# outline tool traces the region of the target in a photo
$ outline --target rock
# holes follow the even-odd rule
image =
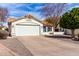
[[[4,39],[8,38],[6,37],[9,36],[9,32],[5,30],[0,30],[0,38]]]
[[[77,41],[79,41],[79,38],[72,38],[72,40]]]

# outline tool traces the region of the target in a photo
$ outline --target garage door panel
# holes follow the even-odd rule
[[[23,36],[27,35],[28,36],[39,35],[40,33],[40,31],[39,26],[18,26],[18,24],[15,28],[16,36]]]

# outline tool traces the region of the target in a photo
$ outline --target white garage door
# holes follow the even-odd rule
[[[15,28],[16,37],[17,36],[28,36],[39,35],[40,34],[40,30],[39,27],[41,26],[25,26],[17,25]]]

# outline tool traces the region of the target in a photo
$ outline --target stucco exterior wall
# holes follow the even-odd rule
[[[71,30],[67,29],[65,31],[66,34],[71,34]],[[79,29],[76,29],[75,32],[76,35],[79,34]]]

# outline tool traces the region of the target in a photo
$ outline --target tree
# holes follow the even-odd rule
[[[44,17],[45,16],[47,18],[51,19],[54,23],[53,24],[54,28],[56,28],[60,20],[60,17],[63,13],[65,9],[67,4],[65,3],[50,3],[46,4],[42,9],[42,13]]]
[[[56,25],[56,21],[52,19],[56,17],[49,17],[44,20],[44,21],[52,25],[52,26]]]
[[[6,8],[0,7],[0,21],[6,21],[6,19],[8,15],[8,9]]]
[[[72,34],[72,37],[75,38],[75,32],[74,34],[75,29],[79,29],[79,8],[73,8],[71,11],[67,12],[64,14],[63,15],[60,20],[60,27],[68,29],[70,29]]]
[[[47,18],[43,21],[47,23],[47,24],[51,24],[53,26],[54,21],[52,20],[53,19]]]
[[[3,26],[3,22],[4,24],[7,20],[8,14],[8,9],[6,8],[0,7],[0,25]]]
[[[11,36],[12,25],[12,21],[13,22],[17,20],[14,18],[8,18],[8,26],[9,30],[8,28],[9,36]]]
[[[6,26],[3,25],[7,22],[8,13],[8,9],[6,8],[0,7],[0,26],[2,29]],[[6,37],[10,34],[5,30],[0,30],[0,38],[8,38]]]

